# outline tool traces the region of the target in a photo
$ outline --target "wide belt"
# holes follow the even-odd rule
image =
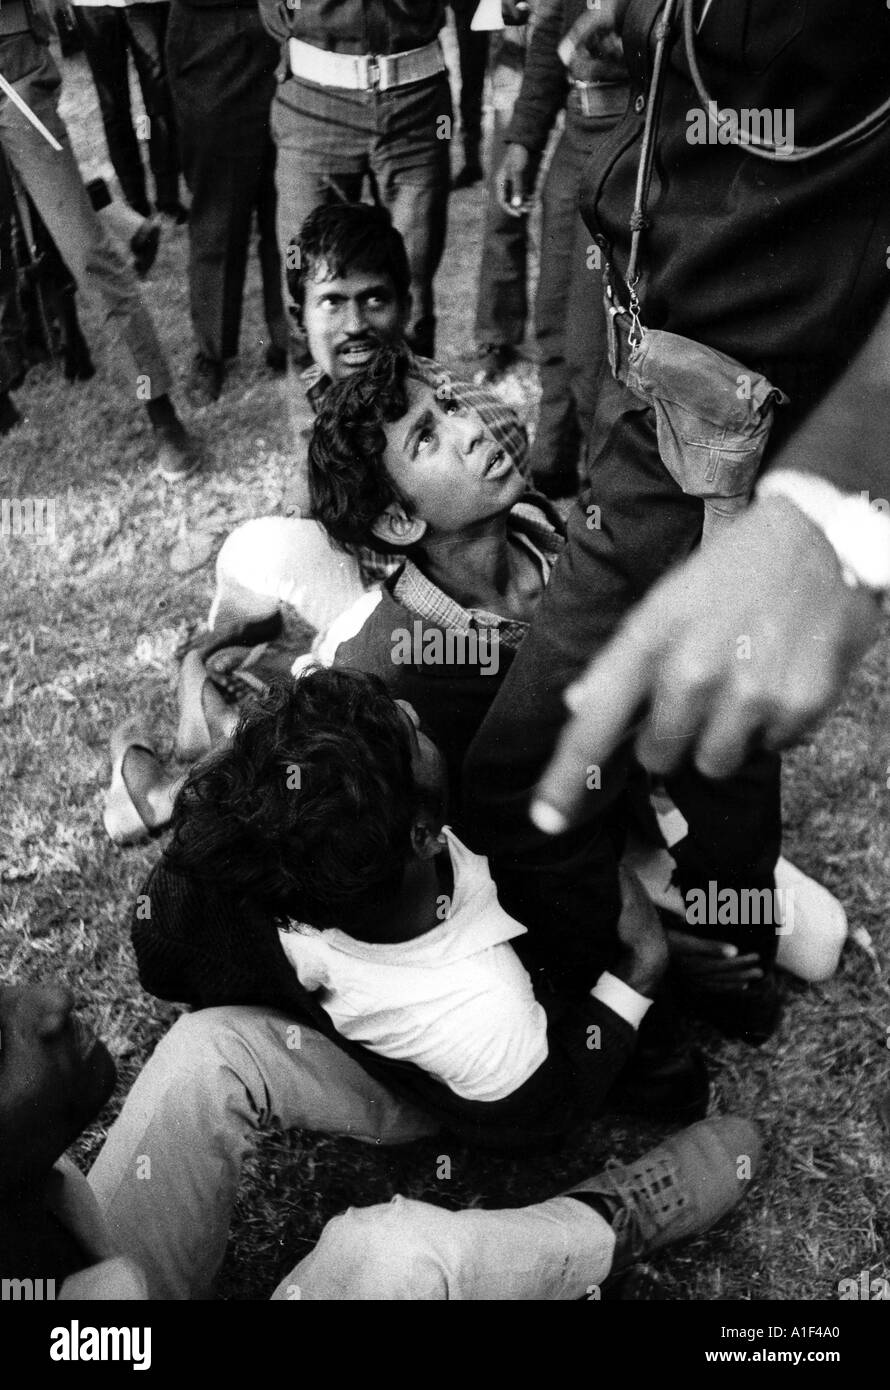
[[[569,93],[568,104],[569,108],[586,117],[622,117],[627,109],[629,87],[626,82],[585,81],[578,79],[570,78],[571,89]]]
[[[388,55],[351,55],[331,52],[290,37],[288,44],[290,70],[294,76],[321,86],[363,91],[374,90],[383,91],[428,79],[445,70],[444,57],[438,39],[418,48]]]

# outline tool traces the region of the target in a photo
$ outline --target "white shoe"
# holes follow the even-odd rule
[[[807,875],[785,858],[780,857],[776,865],[775,876],[779,904],[787,904],[790,909],[779,933],[776,964],[789,973],[809,983],[825,982],[835,974],[848,933],[847,916],[841,903],[829,890]],[[667,849],[631,840],[623,860],[640,880],[651,901],[661,909],[685,920],[685,906],[680,889],[672,880],[676,862]]]
[[[779,936],[776,962],[779,967],[810,983],[822,982],[831,978],[836,971],[848,932],[847,916],[842,904],[829,890],[784,858],[779,858],[775,871],[776,887],[780,903],[790,903],[791,910]]]

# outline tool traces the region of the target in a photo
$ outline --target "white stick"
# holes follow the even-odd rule
[[[61,152],[62,146],[8,81],[0,73],[0,88],[47,141],[54,150]]]

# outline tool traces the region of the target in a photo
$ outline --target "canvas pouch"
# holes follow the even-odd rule
[[[773,421],[775,405],[789,399],[762,374],[747,368],[731,356],[675,333],[644,327],[616,309],[607,289],[605,304],[608,327],[608,354],[613,376],[653,409],[659,454],[668,472],[684,493],[701,498],[706,506],[705,534],[746,508],[760,468]]]

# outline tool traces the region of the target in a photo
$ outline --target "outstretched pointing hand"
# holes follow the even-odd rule
[[[564,697],[572,715],[532,803],[531,818],[541,830],[556,834],[574,821],[585,798],[590,766],[600,766],[635,729],[637,757],[652,773],[666,774],[690,756],[704,776],[720,779],[736,771],[752,747],[782,748],[820,720],[838,697],[845,678],[876,636],[880,607],[868,590],[850,588],[843,580],[835,553],[818,528],[790,501],[777,497],[755,502],[723,537],[702,549],[656,584]]]

